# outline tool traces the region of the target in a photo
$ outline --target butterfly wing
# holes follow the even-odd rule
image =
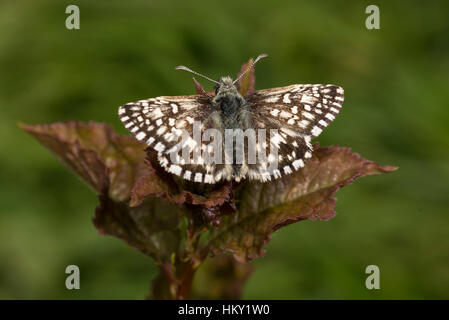
[[[183,159],[181,155],[183,147],[190,151],[189,156],[197,150],[202,150],[203,154],[211,150],[204,150],[205,145],[195,140],[193,125],[196,120],[200,125],[201,137],[205,130],[212,127],[211,117],[214,113],[209,95],[193,95],[191,96],[164,96],[128,103],[119,107],[118,114],[125,127],[139,140],[156,150],[158,154],[158,160],[162,167],[169,172],[191,181],[211,183],[216,182],[216,170],[222,168],[214,165],[204,165],[201,157],[195,161],[191,159]]]
[[[249,178],[264,181],[279,177],[290,173],[304,166],[304,161],[312,156],[312,148],[311,139],[318,136],[335,118],[341,109],[344,98],[344,92],[342,88],[334,85],[310,84],[312,85],[294,85],[257,91],[246,99],[252,111],[254,126],[258,128],[277,130],[277,134],[267,135],[267,143],[270,147],[268,156],[268,164],[260,163],[252,166],[248,172]],[[272,170],[266,170],[270,165],[277,162],[276,168]],[[276,154],[271,150],[278,150]]]
[[[254,130],[265,128],[268,132],[265,141],[265,150],[270,150],[266,158],[248,166],[247,176],[251,179],[266,181],[288,174],[304,166],[304,161],[312,155],[311,139],[319,135],[326,126],[335,119],[342,106],[343,100],[343,88],[331,85],[293,85],[285,87],[275,88],[257,91],[246,99],[249,107]],[[157,151],[160,164],[166,170],[187,180],[204,183],[214,183],[223,179],[225,166],[221,163],[204,163],[201,157],[192,161],[170,157],[185,146],[191,152],[195,150],[208,154],[210,159],[214,151],[209,149],[209,146],[201,142],[201,138],[207,128],[215,128],[214,119],[220,117],[218,110],[214,110],[210,97],[206,95],[195,95],[193,96],[163,96],[125,104],[119,108],[119,116],[124,125],[138,139]],[[195,140],[194,125],[195,120],[200,124],[200,143]]]

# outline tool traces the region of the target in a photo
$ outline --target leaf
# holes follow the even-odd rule
[[[254,92],[255,84],[255,69],[254,67],[241,77],[238,83],[239,91],[242,96],[245,96],[250,94]],[[242,65],[241,69],[242,70],[238,73],[237,78],[241,76],[241,74],[247,70],[250,65],[255,61],[251,58],[248,62],[247,64]]]
[[[131,190],[137,178],[143,176],[153,169],[143,161],[146,155],[144,146],[131,136],[118,136],[109,125],[91,122],[87,124],[75,122],[57,123],[49,125],[19,125],[35,137],[83,180],[87,183],[99,194],[100,204],[97,208],[93,221],[100,233],[115,236],[123,240],[132,246],[153,257],[158,262],[169,260],[172,254],[177,251],[181,239],[179,225],[181,208],[175,204],[165,200],[152,197],[147,198],[131,209],[125,201],[129,199]],[[154,175],[151,180],[157,184],[159,177]]]
[[[148,152],[147,164],[149,169],[138,178],[131,192],[131,199],[130,206],[134,207],[140,205],[146,198],[151,197],[163,198],[175,203],[180,204],[185,203],[210,207],[220,206],[231,199],[231,183],[225,183],[209,186],[202,186],[201,190],[195,190],[196,184],[187,184],[181,180],[179,181],[174,180],[176,177],[168,173],[157,163],[155,154],[149,149]]]
[[[20,124],[20,127],[32,135],[51,151],[58,158],[78,175],[84,181],[94,189],[97,193],[101,193],[106,187],[109,191],[109,196],[116,201],[123,201],[127,199],[137,176],[146,170],[143,161],[145,157],[144,146],[131,136],[118,136],[109,125],[92,122],[87,124],[76,122],[59,123],[38,125]]]
[[[195,89],[197,94],[205,95],[207,94],[205,90],[201,84],[193,77],[192,76],[193,83],[194,81]]]
[[[117,237],[123,240],[130,245],[146,254],[152,256],[158,264],[166,261],[170,261],[172,254],[178,251],[181,239],[181,233],[179,228],[180,218],[182,212],[181,208],[170,202],[155,198],[148,199],[142,204],[136,207],[131,208],[124,202],[115,202],[106,196],[100,196],[100,204],[97,208],[93,222],[100,233]]]
[[[327,220],[335,216],[335,208],[336,200],[333,196],[340,188],[351,183],[357,178],[362,176],[395,171],[397,167],[387,166],[380,166],[374,162],[364,159],[359,155],[351,152],[349,148],[334,146],[321,148],[316,144],[314,157],[308,161],[303,169],[279,179],[267,183],[247,182],[237,190],[236,200],[239,204],[237,213],[223,222],[222,227],[213,231],[209,244],[212,253],[217,254],[230,251],[239,262],[247,262],[264,254],[263,247],[270,239],[269,235],[281,227],[295,222],[307,219],[314,220]]]
[[[210,207],[220,206],[230,199],[231,185],[228,183],[221,184],[213,187],[212,191],[205,192],[204,194],[197,194],[178,186],[175,182],[170,181],[172,175],[165,172],[158,173],[156,169],[150,168],[137,180],[131,192],[131,197],[130,206],[132,207],[140,205],[147,197],[154,197],[163,198],[177,204],[181,204],[185,203]],[[161,179],[159,174],[163,174],[167,175],[167,179]]]

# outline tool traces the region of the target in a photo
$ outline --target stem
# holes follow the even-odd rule
[[[185,264],[182,271],[181,276],[177,284],[176,293],[176,299],[179,300],[183,300],[188,299],[190,292],[193,279],[196,269],[189,263],[190,264]]]
[[[193,279],[196,269],[189,261],[184,263],[177,261],[175,269],[170,262],[165,262],[160,265],[160,272],[158,277],[154,281],[152,287],[151,299],[155,299],[184,300],[189,298],[189,296]]]
[[[188,219],[188,227],[186,233],[186,241],[181,248],[180,254],[173,253],[172,259],[162,262],[159,266],[160,271],[159,275],[153,283],[151,298],[156,299],[184,300],[191,298],[214,299],[240,299],[243,286],[253,270],[252,265],[237,262],[231,255],[223,255],[206,259],[209,254],[209,247],[200,245],[200,238],[205,229],[200,225],[196,224],[191,215]],[[192,283],[197,270],[203,265],[201,271],[198,275],[201,283],[208,283],[215,289],[194,287],[192,292]]]

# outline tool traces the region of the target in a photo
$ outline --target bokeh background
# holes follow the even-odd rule
[[[162,95],[177,95],[194,93],[190,74],[174,71],[174,66],[184,64],[213,78],[228,74],[235,76],[241,64],[263,52],[271,54],[256,67],[256,87],[260,89],[299,83],[332,83],[345,87],[345,105],[337,119],[318,139],[322,145],[338,144],[348,146],[365,157],[383,164],[398,165],[401,169],[391,174],[364,178],[338,192],[337,216],[328,222],[305,221],[291,225],[273,234],[265,256],[253,262],[256,270],[244,289],[243,298],[280,299],[384,299],[449,298],[449,25],[447,1],[271,1],[147,1],[139,0],[117,1],[42,1],[25,0],[21,1],[1,1],[0,10],[0,299],[142,299],[148,294],[150,281],[157,275],[152,260],[117,239],[99,235],[91,222],[98,198],[90,190],[31,137],[18,129],[17,122],[42,123],[73,120],[111,123],[119,133],[127,134],[117,116],[117,107],[126,102]],[[81,291],[65,290],[65,267],[74,263],[81,268]],[[77,3],[81,12],[81,30],[65,29],[65,7]],[[365,289],[365,267],[371,264],[380,266],[381,290]],[[380,8],[381,30],[366,30],[365,7],[376,3]],[[212,84],[202,81],[209,90]]]

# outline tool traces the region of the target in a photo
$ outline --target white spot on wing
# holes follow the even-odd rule
[[[159,135],[161,135],[166,131],[167,127],[166,126],[162,126],[155,132]]]
[[[279,129],[284,132],[288,135],[293,137],[297,136],[297,133],[294,131],[284,127],[284,128]]]
[[[136,135],[136,139],[140,141],[141,141],[145,138],[146,134],[144,132],[140,132]]]
[[[291,118],[292,116],[292,114],[288,112],[285,111],[281,111],[280,116],[282,118]]]
[[[285,174],[289,174],[293,172],[292,171],[290,167],[290,165],[289,167],[288,165],[283,168]]]
[[[181,175],[182,169],[180,166],[173,164],[172,164],[169,169],[168,172],[172,173],[179,176]]]
[[[274,109],[270,111],[270,113],[272,116],[277,117],[280,111],[281,110],[275,109]]]
[[[306,128],[309,124],[310,122],[306,120],[301,120],[299,124],[302,128]]]
[[[331,111],[335,113],[339,113],[339,110],[333,107],[331,107],[330,110]]]
[[[195,182],[202,182],[202,173],[196,173],[194,179]]]
[[[312,120],[316,117],[314,115],[308,112],[302,112],[302,115],[307,118],[311,120]]]
[[[300,159],[296,160],[292,163],[292,164],[296,171],[297,170],[299,170],[297,169],[304,166],[304,162]]]
[[[213,176],[209,174],[205,174],[204,181],[206,183],[212,183],[214,182],[213,177]]]
[[[184,174],[184,179],[189,180],[191,179],[191,176],[192,172],[188,170],[186,170]]]
[[[314,100],[315,99],[311,96],[307,95],[302,95],[301,100],[302,103],[307,104],[313,104]]]
[[[155,119],[159,119],[159,118],[163,117],[163,114],[160,108],[158,107],[159,108],[155,108],[149,115],[151,118],[155,120]]]
[[[314,136],[318,136],[322,131],[322,129],[316,126],[314,126],[313,130],[312,128],[312,133]]]
[[[275,95],[273,96],[271,96],[265,99],[265,102],[272,103],[274,103],[278,101],[279,100],[279,96]]]
[[[155,140],[154,137],[150,137],[147,141],[147,143],[146,141],[147,145],[151,145]]]
[[[159,142],[155,145],[154,149],[159,152],[163,152],[165,150],[165,146],[160,142]]]

